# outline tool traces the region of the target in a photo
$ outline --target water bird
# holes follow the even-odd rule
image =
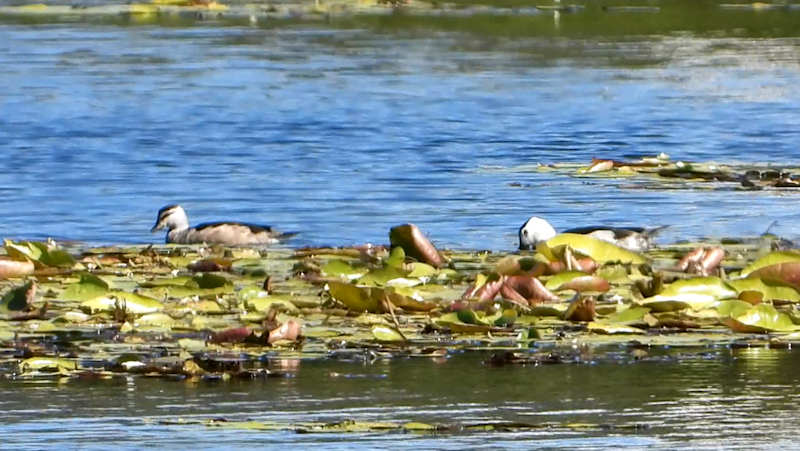
[[[663,226],[649,229],[638,227],[624,227],[591,226],[568,229],[564,233],[584,234],[616,245],[635,252],[645,251],[651,247],[653,236],[668,226]],[[519,250],[534,250],[539,242],[546,241],[556,236],[557,232],[547,220],[532,215],[519,229]]]
[[[214,244],[220,244],[230,246],[238,246],[264,244],[273,244],[296,234],[294,233],[282,233],[275,230],[270,226],[258,225],[230,221],[205,223],[190,228],[187,214],[180,205],[174,204],[165,206],[159,210],[156,222],[151,230],[151,234],[162,229],[167,228],[166,243],[191,244],[199,243]]]

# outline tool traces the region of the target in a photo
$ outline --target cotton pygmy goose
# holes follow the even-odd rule
[[[667,226],[648,229],[637,227],[619,227],[592,226],[575,228],[564,231],[566,233],[584,234],[616,245],[632,251],[639,252],[649,249],[652,245],[652,237]],[[534,216],[526,221],[519,229],[519,250],[534,250],[539,242],[546,241],[554,237],[557,233],[547,220]]]
[[[152,233],[167,228],[166,243],[188,244],[201,243],[234,246],[265,244],[273,244],[294,235],[294,233],[282,233],[275,231],[272,227],[235,222],[218,222],[206,223],[190,228],[187,214],[180,205],[168,205],[159,210],[156,222],[151,231]]]

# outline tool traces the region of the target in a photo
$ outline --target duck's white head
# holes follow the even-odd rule
[[[184,210],[180,205],[169,205],[160,209],[158,213],[156,222],[150,231],[153,233],[166,227],[168,231],[179,229],[186,229],[189,225],[187,215]]]
[[[539,242],[546,241],[556,236],[556,232],[549,222],[539,217],[533,216],[526,221],[519,229],[519,250],[535,250],[536,246]]]

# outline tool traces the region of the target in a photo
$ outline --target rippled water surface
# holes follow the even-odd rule
[[[527,16],[334,18],[326,22],[277,21],[258,24],[205,22],[136,24],[128,20],[58,21],[0,19],[0,206],[0,237],[73,239],[91,244],[160,242],[164,238],[147,233],[160,206],[181,202],[194,222],[234,219],[266,223],[300,233],[290,246],[384,243],[391,225],[416,222],[439,246],[514,250],[518,225],[531,214],[546,216],[557,228],[607,222],[645,225],[672,224],[660,239],[667,241],[711,235],[756,235],[777,219],[776,233],[796,239],[798,192],[634,188],[618,180],[580,179],[535,170],[536,163],[587,162],[593,157],[630,158],[667,152],[673,159],[796,164],[800,153],[800,10],[723,12],[711,2],[673,2],[659,14],[582,13],[558,17],[540,11]],[[329,447],[462,448],[478,446],[592,448],[758,447],[791,445],[798,435],[796,351],[712,349],[705,353],[631,365],[627,357],[595,364],[489,368],[484,355],[456,355],[443,364],[424,359],[373,362],[303,361],[289,378],[197,384],[140,378],[60,383],[0,381],[0,431],[2,446],[16,449],[74,445],[105,450],[110,443],[139,448],[239,447],[325,444]],[[608,424],[611,429],[445,434],[308,434],[215,429],[197,425],[169,426],[164,421],[219,418],[283,422],[359,420],[452,423],[502,421]]]
[[[590,364],[491,368],[482,363],[487,355],[455,355],[446,362],[406,359],[373,362],[305,361],[293,367],[287,378],[217,383],[170,382],[159,379],[135,378],[109,381],[35,382],[0,382],[0,429],[4,437],[4,447],[37,449],[43,446],[68,446],[78,440],[89,449],[117,445],[182,449],[194,446],[199,439],[207,447],[300,446],[323,442],[330,447],[348,448],[357,445],[370,447],[459,449],[488,445],[529,449],[533,446],[590,449],[614,447],[670,449],[687,445],[694,449],[726,447],[748,449],[762,445],[780,446],[792,444],[800,427],[797,415],[798,354],[794,351],[759,349],[710,349],[704,352],[671,353],[662,360],[635,363],[623,352],[619,361]],[[362,421],[423,422],[451,425],[500,422],[571,424],[602,424],[607,428],[567,429],[556,427],[520,432],[413,434],[409,433],[309,434],[222,429],[197,425],[175,425],[176,420],[192,421],[224,418],[230,421],[252,420],[290,425],[310,421],[332,422],[353,419]]]
[[[558,26],[542,13],[531,18],[530,33],[474,30],[431,19],[397,23],[390,19],[250,27],[197,23],[186,27],[7,23],[0,26],[0,83],[5,87],[0,95],[0,191],[3,197],[1,236],[36,238],[52,236],[95,243],[144,243],[164,240],[148,233],[159,206],[181,202],[196,223],[227,218],[265,223],[301,233],[292,245],[338,245],[387,241],[387,228],[399,223],[416,222],[442,247],[513,250],[518,226],[531,214],[543,215],[558,227],[597,223],[673,225],[661,238],[666,241],[709,235],[761,234],[773,219],[780,222],[773,231],[793,238],[797,193],[626,189],[617,181],[586,181],[533,171],[536,162],[587,162],[593,157],[631,158],[665,152],[674,159],[790,163],[800,155],[800,39],[793,36],[751,36],[736,28],[689,33],[680,27],[647,35],[626,35],[615,29],[582,31],[567,14]],[[626,24],[650,19],[648,15],[627,15]],[[778,17],[800,20],[800,11],[791,10]]]

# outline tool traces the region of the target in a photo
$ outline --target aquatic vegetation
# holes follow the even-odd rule
[[[56,243],[5,242],[4,269],[17,264],[26,271],[8,271],[0,282],[0,374],[11,378],[112,377],[129,374],[198,380],[264,377],[283,373],[270,367],[270,360],[338,358],[347,350],[363,350],[383,358],[415,356],[445,360],[450,353],[472,350],[501,352],[485,364],[537,364],[591,361],[581,354],[555,359],[540,356],[541,350],[562,355],[574,345],[595,347],[613,344],[705,346],[709,343],[793,342],[800,325],[796,305],[799,301],[800,257],[792,251],[768,251],[759,241],[749,245],[710,243],[668,246],[638,254],[583,235],[562,234],[540,245],[538,251],[506,254],[437,250],[416,226],[408,224],[390,231],[391,248],[367,245],[350,248],[258,249],[175,245],[64,249]]]
[[[573,163],[541,164],[533,169],[539,171],[561,173],[567,176],[583,178],[600,178],[617,179],[625,183],[620,186],[627,188],[668,189],[683,189],[758,190],[779,190],[800,188],[800,167],[795,166],[752,163],[724,164],[713,162],[672,161],[668,155],[663,154],[653,157],[645,157],[637,160],[623,161],[596,158],[588,165]]]

